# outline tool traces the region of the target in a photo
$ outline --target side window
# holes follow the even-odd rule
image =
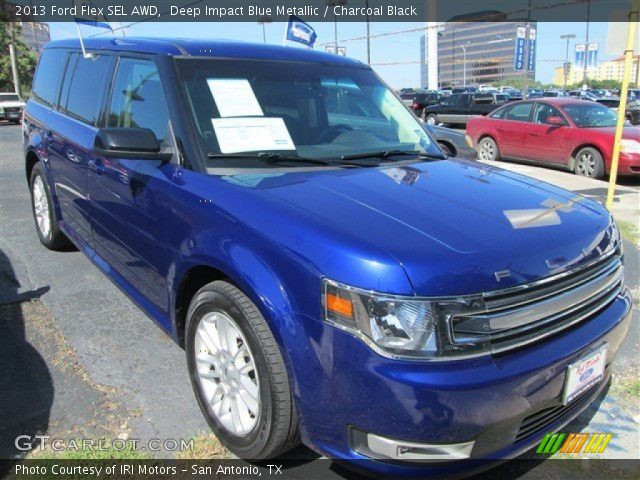
[[[65,103],[61,102],[62,109],[70,116],[90,125],[96,125],[99,112],[99,107],[107,78],[111,61],[110,56],[100,55],[94,55],[90,58],[85,58],[80,55],[76,55],[77,57],[71,78],[68,85],[68,96]]]
[[[55,104],[59,84],[66,61],[67,51],[58,49],[45,49],[40,59],[37,70],[32,89],[34,95],[37,99],[46,104],[51,105]]]
[[[505,113],[511,108],[509,107],[500,107],[494,111],[488,116],[491,118],[498,119],[502,119],[505,117]]]
[[[127,58],[121,58],[119,64],[113,87],[113,92],[109,107],[108,127],[145,128],[152,130],[159,141],[164,140],[166,134],[168,122],[168,112],[157,69],[153,62],[146,60]]]
[[[558,110],[554,107],[550,105],[542,103],[537,104],[534,116],[534,123],[541,124],[547,124],[547,119],[552,116],[564,118]]]
[[[533,103],[522,103],[512,106],[504,116],[504,119],[517,121],[528,122],[532,108]]]

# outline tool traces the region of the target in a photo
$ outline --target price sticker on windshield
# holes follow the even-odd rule
[[[207,82],[221,117],[235,117],[258,116],[263,116],[263,112],[248,79],[225,79],[209,78]]]

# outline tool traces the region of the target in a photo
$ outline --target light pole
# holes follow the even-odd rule
[[[273,22],[273,18],[268,16],[263,16],[258,19],[258,24],[262,25],[263,37],[263,43],[267,43],[266,40],[266,25],[267,23],[271,23]]]
[[[466,67],[467,61],[466,54],[467,56],[466,46],[464,45],[460,45],[463,51],[463,86],[466,86]]]
[[[334,10],[334,42],[335,54],[339,53],[338,52],[338,33],[337,20],[337,16]],[[326,5],[330,7],[342,6],[347,4],[347,0],[325,0]]]
[[[562,39],[566,39],[566,47],[564,67],[564,87],[566,90],[568,81],[569,64],[568,60],[569,52],[569,43],[570,39],[572,39],[576,38],[576,34],[564,34],[559,37]]]
[[[587,83],[587,64],[588,56],[589,34],[589,27],[591,7],[591,1],[587,0],[587,10],[586,27],[585,48],[584,61],[583,80],[583,84],[586,85]]]

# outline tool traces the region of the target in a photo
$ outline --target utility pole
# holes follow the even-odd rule
[[[14,23],[9,21],[10,41],[9,50],[14,87],[14,90],[16,94],[20,95],[20,87],[18,71],[16,54],[15,47],[15,38]]]
[[[564,34],[559,37],[562,39],[566,39],[566,47],[564,67],[564,88],[566,89],[567,88],[569,68],[568,55],[569,57],[569,43],[570,39],[576,38],[576,34]]]
[[[369,4],[368,0],[365,0],[366,18],[366,37],[367,55],[367,64],[371,65],[371,60],[370,39],[370,22],[368,10],[369,8]]]
[[[529,57],[530,31],[530,26],[531,12],[532,0],[528,0],[527,15],[527,19],[525,29],[524,61],[523,64],[524,77],[523,92],[523,98],[527,97],[529,83],[528,78]]]
[[[584,59],[583,80],[583,85],[586,85],[588,80],[587,75],[587,68],[589,37],[589,24],[590,20],[591,0],[587,0],[587,11],[586,26],[585,49]]]
[[[263,16],[258,19],[258,24],[262,25],[263,41],[263,43],[267,43],[266,40],[266,25],[267,23],[271,23],[273,20],[273,18],[268,16]]]

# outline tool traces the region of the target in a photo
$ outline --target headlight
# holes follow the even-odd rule
[[[630,139],[622,139],[620,144],[621,152],[627,153],[640,154],[640,142]]]
[[[437,350],[436,341],[435,323],[430,302],[424,301],[414,301],[408,298],[390,296],[348,287],[329,280],[324,280],[324,298],[325,320],[356,335],[375,348],[396,355],[427,357],[435,354]]]

